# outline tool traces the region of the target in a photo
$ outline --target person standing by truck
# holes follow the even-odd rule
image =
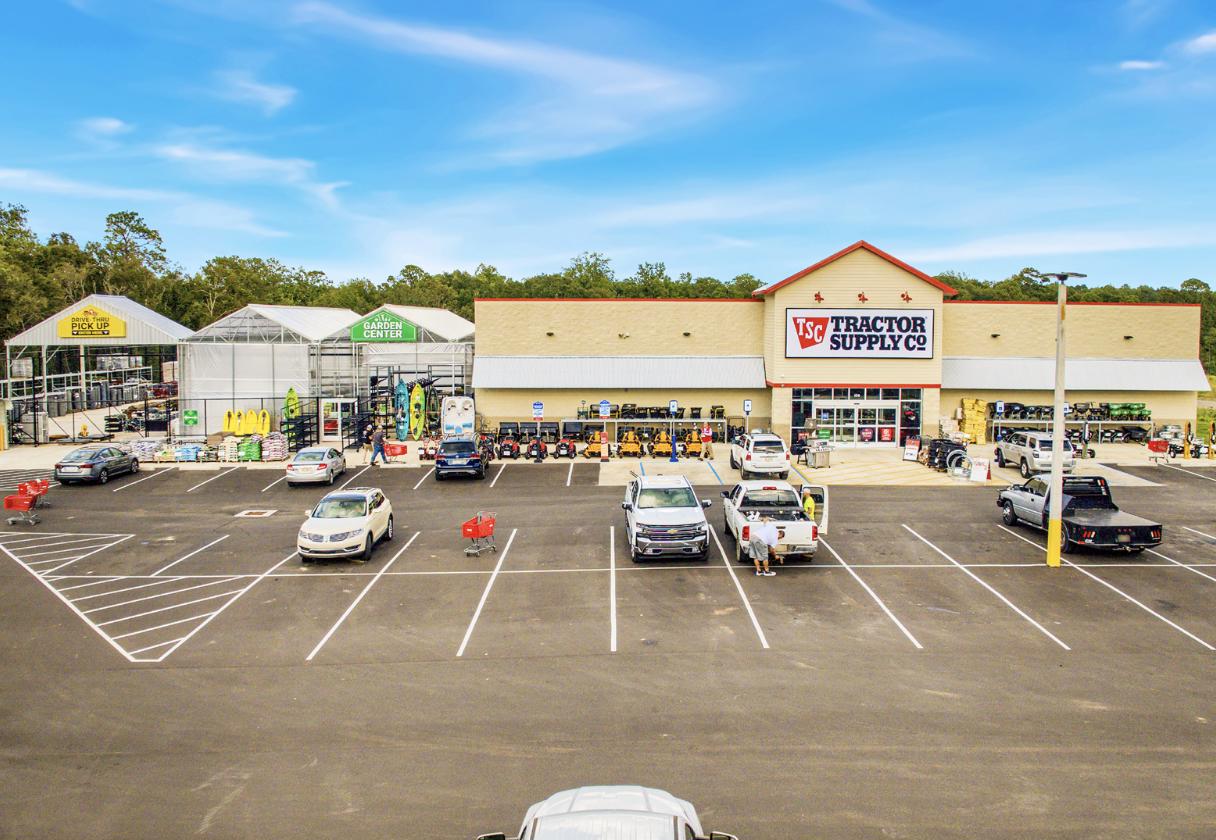
[[[700,429],[700,440],[702,445],[700,457],[704,460],[713,460],[713,454],[712,446],[713,438],[713,431],[707,420]]]
[[[751,520],[751,529],[749,541],[749,547],[757,576],[775,576],[776,572],[770,570],[770,559],[778,540],[778,534],[776,526],[766,516],[763,520],[757,519]]]
[[[802,487],[802,509],[810,521],[815,521],[816,503],[809,487]]]

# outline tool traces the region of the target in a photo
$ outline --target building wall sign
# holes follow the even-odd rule
[[[124,338],[127,334],[125,321],[95,306],[89,305],[57,321],[57,335],[61,338]]]
[[[379,311],[352,325],[350,332],[352,342],[359,343],[392,342],[401,343],[416,342],[416,326],[395,314],[387,311]]]
[[[786,358],[892,358],[923,359],[934,358],[934,309],[858,309],[792,308],[786,310]]]

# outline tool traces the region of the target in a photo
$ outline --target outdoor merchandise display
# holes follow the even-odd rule
[[[960,431],[969,436],[972,441],[977,444],[988,444],[987,435],[988,404],[985,400],[963,398],[962,401]]]
[[[410,394],[410,389],[406,382],[402,381],[395,386],[393,400],[396,417],[396,436],[398,440],[406,440],[410,430],[410,425],[408,418]]]
[[[263,461],[281,461],[287,459],[288,452],[287,439],[282,433],[278,432],[268,434],[262,441],[261,454]]]
[[[255,435],[242,440],[238,445],[238,461],[262,461],[262,440],[260,436]]]
[[[441,416],[441,430],[444,437],[455,436],[472,435],[475,427],[475,411],[473,398],[465,396],[449,396],[442,399]]]
[[[297,393],[293,387],[288,389],[283,403],[282,416],[285,419],[294,419],[298,417],[300,413],[300,402]]]
[[[425,430],[426,392],[420,383],[416,383],[410,391],[409,400],[409,436],[418,441],[422,436]]]

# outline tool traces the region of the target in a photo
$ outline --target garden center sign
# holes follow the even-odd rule
[[[809,308],[786,310],[786,358],[901,358],[916,359],[933,357],[933,327],[934,311],[930,309],[844,309]]]
[[[416,327],[399,316],[387,311],[375,312],[352,326],[350,333],[352,342],[358,343],[381,342],[416,342]]]
[[[125,321],[95,306],[89,305],[57,321],[57,333],[59,338],[121,338],[126,336],[126,326]]]

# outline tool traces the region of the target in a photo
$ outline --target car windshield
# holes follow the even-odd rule
[[[691,489],[686,487],[676,487],[672,488],[646,488],[641,491],[638,502],[639,509],[690,507],[697,507],[697,501]]]
[[[470,441],[453,441],[440,444],[439,453],[445,455],[469,455],[474,454],[476,450],[474,444]]]
[[[744,507],[758,507],[776,508],[793,506],[797,508],[800,504],[797,494],[793,490],[776,489],[772,490],[751,490],[747,492],[744,501]]]
[[[532,840],[566,840],[570,838],[629,838],[633,840],[667,840],[678,837],[678,822],[671,815],[636,812],[596,812],[592,811],[549,815],[537,820]]]
[[[323,499],[312,513],[313,518],[323,519],[334,518],[355,518],[365,515],[365,501],[361,498],[336,498],[332,499]]]
[[[79,463],[92,461],[99,453],[97,450],[78,450],[68,454],[67,456],[63,458],[63,462],[72,463]]]
[[[782,451],[784,448],[783,442],[779,440],[755,440],[753,443],[753,451]]]
[[[294,460],[298,463],[312,463],[319,462],[323,460],[324,453],[319,451],[314,452],[301,452],[297,454]]]

